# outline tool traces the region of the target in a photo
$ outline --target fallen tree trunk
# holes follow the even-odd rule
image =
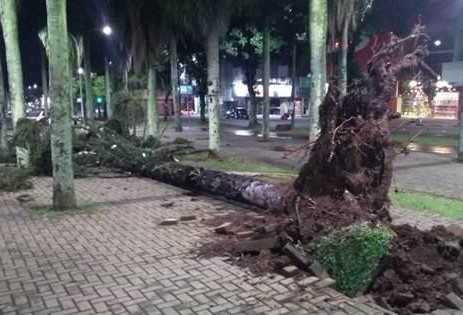
[[[140,175],[181,187],[204,192],[215,195],[222,196],[228,199],[252,205],[264,209],[281,209],[285,207],[284,192],[288,187],[270,184],[250,177],[230,174],[219,171],[206,169],[173,162],[151,168],[142,168]]]

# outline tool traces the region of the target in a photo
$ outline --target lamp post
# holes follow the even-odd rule
[[[79,76],[79,83],[80,101],[80,105],[81,115],[83,119],[85,117],[84,112],[84,108],[83,93],[82,80],[82,76],[84,73],[84,69],[81,67],[79,67],[77,71],[77,72]]]
[[[109,62],[106,53],[105,56],[105,88],[106,108],[106,112],[108,120],[112,117],[111,98],[111,90],[110,73],[109,68],[110,60]],[[105,25],[102,29],[103,34],[109,38],[112,34],[112,29],[109,25]]]

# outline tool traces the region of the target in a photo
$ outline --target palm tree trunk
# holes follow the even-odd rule
[[[177,41],[175,36],[171,34],[170,43],[170,56],[171,74],[172,94],[174,109],[175,131],[180,132],[182,131],[181,112],[179,101],[178,80],[179,80],[178,76],[178,72],[177,61],[178,60],[177,53]]]
[[[204,92],[200,92],[199,94],[200,106],[200,120],[202,123],[206,123],[206,117],[205,113],[206,107],[206,96]]]
[[[263,73],[263,111],[262,132],[264,140],[268,140],[270,132],[270,123],[269,119],[270,111],[270,98],[269,94],[270,74],[270,26],[268,14],[265,19],[263,39],[263,58],[264,62]]]
[[[21,58],[18,38],[17,1],[15,0],[2,0],[0,3],[0,17],[5,45],[6,59],[11,104],[13,125],[14,129],[18,120],[25,117],[23,81]],[[27,167],[29,163],[28,151],[16,147],[17,159],[17,163],[19,167]]]
[[[206,47],[208,79],[208,89],[209,105],[208,109],[209,123],[209,151],[216,153],[220,150],[220,131],[219,108],[219,101],[218,97],[219,93],[219,75],[220,71],[219,64],[219,38],[220,38],[218,30],[214,28],[209,31],[206,40]]]
[[[111,97],[112,91],[110,73],[109,67],[109,63],[107,59],[107,57],[105,57],[105,89],[106,109],[106,115],[108,119],[111,119],[113,113],[111,103]]]
[[[325,95],[326,73],[326,47],[327,25],[327,0],[310,0],[310,13],[309,22],[310,36],[311,58],[311,76],[310,99],[310,128],[309,135],[311,139],[315,139],[320,131],[319,122],[319,109]]]
[[[6,119],[7,105],[7,101],[5,85],[3,73],[3,65],[0,59],[0,151],[4,152],[8,152],[7,131]]]
[[[292,79],[291,100],[292,105],[291,120],[291,129],[294,129],[295,125],[295,112],[296,106],[295,102],[296,90],[296,75],[297,55],[297,40],[295,36],[293,40],[292,55],[292,72],[291,70],[292,75]]]
[[[51,143],[53,174],[53,209],[59,210],[73,208],[77,205],[76,204],[74,189],[74,179],[72,157],[72,132],[69,102],[68,86],[69,78],[69,48],[67,38],[66,1],[58,0],[46,0],[47,14],[48,36],[50,45],[49,68],[51,86],[50,93],[53,106],[51,110]]]
[[[148,104],[147,113],[148,135],[153,137],[158,138],[158,113],[157,90],[157,71],[155,66],[152,61],[149,66],[148,73]]]
[[[42,87],[44,103],[44,112],[45,116],[48,116],[49,110],[49,106],[48,102],[49,96],[48,84],[47,69],[47,58],[45,49],[42,49],[41,68],[41,75]]]
[[[339,88],[342,96],[347,94],[347,79],[348,81],[347,74],[347,68],[348,42],[349,38],[348,37],[348,32],[349,28],[348,28],[350,19],[346,19],[343,26],[342,38],[341,49],[339,56]]]
[[[91,121],[94,120],[95,115],[93,90],[92,86],[91,71],[90,52],[89,41],[85,39],[84,54],[84,71],[86,102],[85,101],[86,107],[86,118]]]

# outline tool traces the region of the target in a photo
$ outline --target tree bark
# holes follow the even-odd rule
[[[157,139],[159,135],[158,130],[159,129],[158,124],[158,113],[157,90],[157,72],[156,67],[153,60],[155,58],[151,58],[148,71],[148,104],[147,113],[148,119],[147,117],[148,127],[148,136],[151,136]]]
[[[344,200],[346,204],[352,204],[352,199],[362,209],[380,218],[388,218],[389,192],[392,176],[392,166],[394,154],[389,122],[389,106],[397,77],[404,71],[428,70],[423,61],[428,52],[427,47],[428,36],[424,34],[422,26],[417,26],[412,34],[404,39],[394,38],[373,56],[368,65],[368,81],[358,82],[343,98],[335,87],[331,87],[320,109],[321,132],[311,150],[309,159],[300,172],[294,186],[299,193],[314,196],[330,196],[331,198]]]
[[[270,77],[270,23],[268,15],[266,15],[264,23],[263,46],[263,60],[264,64],[263,69],[263,111],[262,130],[263,140],[265,141],[269,139],[270,131],[270,122],[269,118],[270,112],[270,97],[269,93]]]
[[[327,26],[327,0],[310,0],[309,8],[310,6],[309,27],[310,31],[311,71],[310,104],[310,128],[309,135],[311,139],[315,139],[320,130],[319,123],[319,109],[325,94],[326,72],[326,48]]]
[[[206,96],[204,92],[200,92],[202,93],[199,93],[200,107],[200,119],[202,123],[206,123]]]
[[[218,30],[215,28],[209,31],[207,35],[206,42],[207,67],[208,71],[208,90],[209,104],[208,108],[209,126],[209,150],[216,153],[220,151],[220,131],[219,108],[219,73],[220,69],[219,62],[219,43],[220,35]]]
[[[48,80],[47,69],[47,58],[45,48],[42,49],[41,64],[41,75],[42,87],[44,102],[44,112],[45,116],[48,116],[49,110],[49,105],[48,101],[49,97]]]
[[[111,101],[112,87],[110,74],[109,63],[109,62],[106,56],[105,59],[105,89],[106,109],[106,115],[108,119],[111,119],[113,114]]]
[[[7,107],[7,96],[4,78],[3,69],[3,64],[1,60],[0,61],[0,151],[4,152],[8,152],[7,131],[6,119]]]
[[[256,93],[255,89],[256,79],[256,69],[253,67],[248,67],[245,71],[245,76],[249,97],[249,128],[254,128],[258,125],[257,114],[257,110]]]
[[[51,143],[53,174],[53,209],[60,210],[74,208],[76,205],[74,190],[74,182],[72,156],[72,136],[71,117],[68,94],[69,70],[69,50],[67,32],[66,9],[66,2],[61,0],[46,0],[47,14],[48,36],[50,45],[49,68],[51,87],[50,91],[52,103],[51,114]]]
[[[348,52],[349,28],[349,23],[350,19],[346,18],[344,22],[342,34],[341,49],[339,56],[339,88],[342,96],[347,95],[347,82],[348,80],[347,75],[348,71],[347,66],[348,68],[347,61]]]
[[[178,71],[177,40],[175,35],[171,35],[170,40],[170,58],[171,74],[172,94],[174,109],[175,131],[182,132],[181,111],[179,100],[179,90],[178,85],[179,79],[178,75]]]
[[[15,0],[4,0],[0,2],[0,17],[5,45],[6,59],[10,96],[11,108],[12,114],[13,128],[15,129],[18,120],[25,117],[24,95],[23,84],[23,79],[21,59],[18,37],[18,23],[17,10],[18,2]],[[29,163],[28,151],[16,148],[17,160],[18,167],[27,167]]]
[[[84,43],[85,44],[84,49],[84,70],[85,80],[86,108],[86,118],[91,121],[93,121],[95,117],[94,97],[93,93],[91,73],[90,44],[87,38]]]
[[[295,36],[293,40],[292,55],[292,72],[291,70],[292,75],[292,79],[291,100],[292,104],[291,121],[291,129],[294,129],[295,125],[295,115],[296,105],[295,101],[296,91],[296,82],[297,78],[296,74],[297,56],[297,40]]]

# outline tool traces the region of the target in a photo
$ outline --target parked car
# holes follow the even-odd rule
[[[227,119],[241,119],[245,120],[249,119],[249,116],[247,108],[243,107],[235,107],[237,108],[232,108],[232,109],[226,112],[225,117]]]

